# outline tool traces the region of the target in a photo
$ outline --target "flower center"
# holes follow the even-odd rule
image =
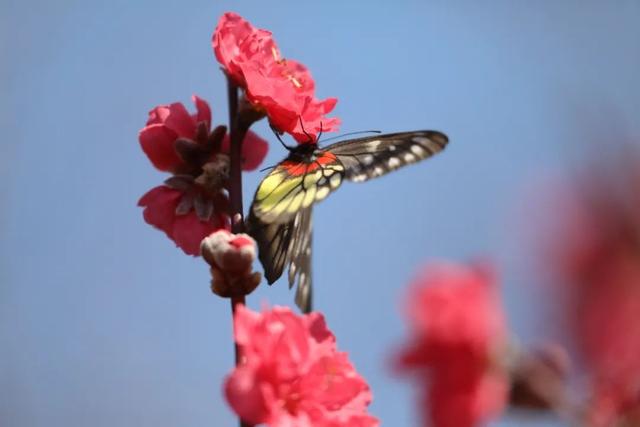
[[[214,194],[218,193],[221,188],[223,188],[224,184],[229,178],[229,168],[230,160],[228,156],[224,154],[217,154],[213,160],[202,166],[202,173],[193,181],[202,187],[207,193]]]

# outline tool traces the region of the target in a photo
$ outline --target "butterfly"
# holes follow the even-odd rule
[[[289,156],[274,167],[258,186],[252,203],[247,221],[247,229],[257,242],[259,251],[259,258],[263,266],[266,279],[270,285],[277,280],[288,265],[288,280],[291,289],[297,281],[295,302],[304,313],[311,312],[312,300],[311,258],[312,230],[312,207],[338,188],[345,179],[354,182],[361,182],[384,175],[403,166],[423,160],[443,150],[448,143],[448,137],[440,132],[431,130],[419,131],[384,134],[343,141],[321,148],[314,142],[300,144],[295,147],[289,147]]]

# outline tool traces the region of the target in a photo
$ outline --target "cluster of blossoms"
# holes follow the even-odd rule
[[[193,96],[197,112],[191,115],[181,103],[158,106],[151,111],[146,126],[140,131],[139,140],[142,148],[155,168],[172,175],[163,184],[148,191],[139,201],[146,222],[161,230],[188,255],[202,255],[210,266],[213,292],[223,297],[238,298],[250,293],[261,282],[261,274],[252,271],[256,255],[256,242],[246,234],[232,234],[230,202],[231,182],[230,138],[224,125],[213,128],[210,105],[199,97]],[[227,380],[225,392],[230,405],[245,422],[272,426],[331,427],[345,426],[374,427],[380,423],[366,411],[371,399],[369,387],[349,361],[346,354],[337,350],[335,339],[318,312],[300,317],[286,308],[277,308],[257,314],[238,304],[235,308],[234,324],[235,336],[242,360]],[[335,107],[336,99],[317,100],[315,96],[315,84],[307,68],[300,63],[282,58],[270,32],[255,28],[235,13],[223,15],[214,33],[212,43],[215,54],[233,87],[241,87],[244,95],[235,117],[242,131],[242,170],[255,170],[262,162],[268,150],[267,142],[247,129],[252,122],[266,116],[275,132],[291,134],[299,143],[314,142],[320,132],[337,130],[339,119],[326,117]]]
[[[231,153],[244,171],[256,170],[268,152],[268,143],[248,129],[253,122],[265,116],[276,133],[288,133],[300,143],[316,142],[320,132],[337,130],[339,119],[327,117],[336,105],[336,98],[320,100],[315,97],[315,84],[306,66],[283,58],[270,32],[255,28],[237,14],[224,13],[212,37],[213,50],[237,97],[238,87],[244,95],[232,116],[230,134],[224,126],[212,127],[212,110],[203,99],[193,96],[196,112],[191,115],[180,102],[154,108],[139,135],[140,145],[154,167],[171,175],[163,184],[148,191],[139,201],[146,222],[161,230],[188,255],[201,255],[210,266],[213,292],[236,303],[258,286],[262,275],[253,271],[257,244],[248,234],[230,233],[233,213],[230,205],[234,192]],[[411,333],[407,343],[395,356],[395,370],[416,379],[420,390],[419,406],[425,427],[475,427],[498,417],[507,406],[571,412],[566,397],[568,356],[560,347],[548,345],[529,353],[515,348],[509,336],[495,275],[489,267],[438,263],[427,266],[409,289],[406,311]],[[573,192],[562,200],[567,221],[554,236],[551,262],[562,281],[569,284],[570,304],[564,308],[589,375],[591,397],[577,418],[590,427],[640,425],[640,242],[640,178],[637,174],[640,156],[628,156],[617,179],[601,180],[603,187]],[[374,427],[380,423],[366,411],[372,397],[367,383],[355,370],[345,353],[338,351],[335,338],[319,313],[296,315],[289,308],[278,307],[258,313],[234,304],[234,335],[240,352],[239,363],[225,381],[224,392],[229,404],[246,425],[265,424],[272,427]],[[241,161],[230,144],[242,143]]]
[[[139,140],[142,148],[155,168],[173,174],[163,185],[153,188],[140,199],[139,205],[143,207],[145,221],[163,231],[187,254],[198,255],[202,239],[218,229],[228,229],[230,224],[228,195],[229,175],[229,138],[223,125],[212,129],[212,113],[207,101],[193,95],[197,113],[190,114],[181,102],[159,106],[151,110],[146,126],[140,131]],[[266,115],[272,127],[279,132],[287,132],[299,142],[309,142],[309,136],[316,138],[319,132],[337,130],[339,119],[326,117],[335,107],[336,99],[317,100],[315,96],[315,83],[308,70],[302,63],[282,58],[270,32],[256,28],[236,14],[228,12],[221,17],[212,39],[214,53],[229,78],[244,90],[243,111],[239,118],[250,116],[252,121]],[[267,142],[249,130],[242,144],[243,170],[252,171],[260,165],[268,150]]]
[[[190,115],[182,103],[176,103],[159,106],[150,111],[146,126],[140,131],[139,140],[143,150],[156,169],[173,174],[163,184],[148,191],[138,202],[144,209],[143,214],[146,222],[165,232],[168,237],[188,255],[199,255],[201,240],[216,230],[229,228],[228,200],[227,189],[229,174],[229,139],[224,125],[211,130],[212,117],[211,110],[207,102],[194,95],[193,99],[197,112]],[[243,170],[255,170],[266,156],[268,148],[267,142],[250,131],[245,138],[243,149]]]

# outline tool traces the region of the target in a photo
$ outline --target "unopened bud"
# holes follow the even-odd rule
[[[211,286],[213,292],[222,297],[231,297],[249,294],[257,287],[261,280],[261,274],[253,271],[252,265],[256,257],[256,243],[248,234],[233,234],[223,229],[215,232],[203,240],[201,244],[201,252],[203,257],[211,267],[212,281]]]

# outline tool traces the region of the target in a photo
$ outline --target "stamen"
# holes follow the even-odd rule
[[[290,75],[288,77],[291,82],[298,88],[302,88],[302,84],[294,77]]]
[[[276,62],[280,62],[280,58],[278,50],[274,47],[272,45],[271,49],[272,55],[274,59]]]

